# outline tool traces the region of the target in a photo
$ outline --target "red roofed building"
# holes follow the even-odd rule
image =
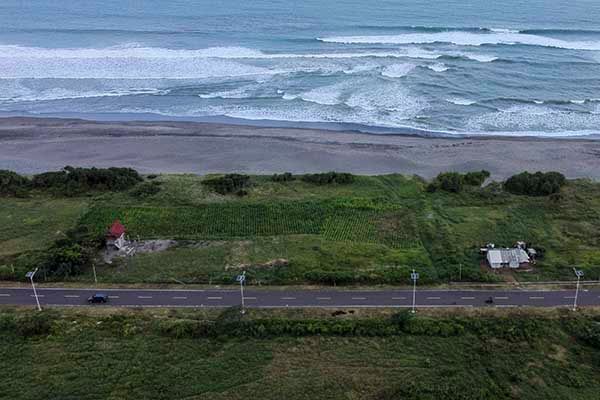
[[[124,225],[117,218],[113,223],[108,230],[106,236],[106,241],[107,247],[112,245],[120,249],[124,247],[125,243],[125,235],[126,229]]]

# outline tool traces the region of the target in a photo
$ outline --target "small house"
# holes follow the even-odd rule
[[[512,269],[529,266],[530,258],[526,251],[521,248],[513,248],[507,249],[489,249],[486,258],[491,268],[498,269],[507,267]]]
[[[106,234],[106,243],[107,247],[113,246],[120,250],[125,247],[125,237],[126,229],[124,225],[117,219],[112,224],[109,228]]]

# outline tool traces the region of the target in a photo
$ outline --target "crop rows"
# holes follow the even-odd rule
[[[145,238],[218,239],[301,234],[323,235],[326,239],[336,241],[379,242],[395,247],[402,247],[398,244],[407,243],[407,232],[389,232],[388,228],[382,230],[383,213],[376,211],[343,207],[339,208],[325,202],[236,203],[214,203],[191,207],[117,207],[105,205],[93,207],[83,218],[82,223],[98,234],[103,234],[112,221],[119,219],[123,222],[130,236]]]

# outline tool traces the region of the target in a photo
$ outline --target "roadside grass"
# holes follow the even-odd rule
[[[64,232],[75,226],[85,210],[88,202],[87,198],[58,198],[36,197],[21,199],[0,197],[0,265],[3,257],[13,256],[28,251],[44,249],[51,244],[53,240],[60,238]]]
[[[462,333],[446,336],[427,331],[386,336],[368,335],[341,336],[331,333],[324,335],[276,335],[261,339],[231,334],[214,338],[170,334],[157,328],[165,324],[175,326],[230,318],[228,309],[219,315],[208,315],[203,312],[164,310],[154,312],[125,310],[111,313],[84,314],[73,310],[51,311],[49,333],[22,335],[22,329],[0,331],[0,367],[4,373],[0,385],[0,397],[14,400],[75,398],[84,400],[132,398],[172,399],[177,398],[212,399],[357,399],[487,399],[594,399],[600,391],[600,348],[584,343],[577,335],[576,326],[593,326],[595,317],[555,317],[531,316],[530,322],[507,329],[502,328],[501,322],[510,324],[517,318],[417,317],[426,326],[457,322],[474,327]],[[325,321],[341,323],[361,318],[323,316],[312,319],[313,324]],[[276,317],[262,310],[258,315],[248,314],[248,319],[275,318],[285,324],[286,315]],[[20,310],[19,319],[30,324],[48,313],[33,315]],[[6,324],[11,310],[0,312],[0,321]],[[488,331],[476,328],[480,323],[499,328]]]

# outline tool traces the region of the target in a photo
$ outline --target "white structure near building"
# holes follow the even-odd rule
[[[527,252],[521,248],[499,249],[492,248],[487,251],[487,260],[491,268],[496,269],[508,267],[509,268],[516,268],[528,266],[530,262],[530,258]]]

